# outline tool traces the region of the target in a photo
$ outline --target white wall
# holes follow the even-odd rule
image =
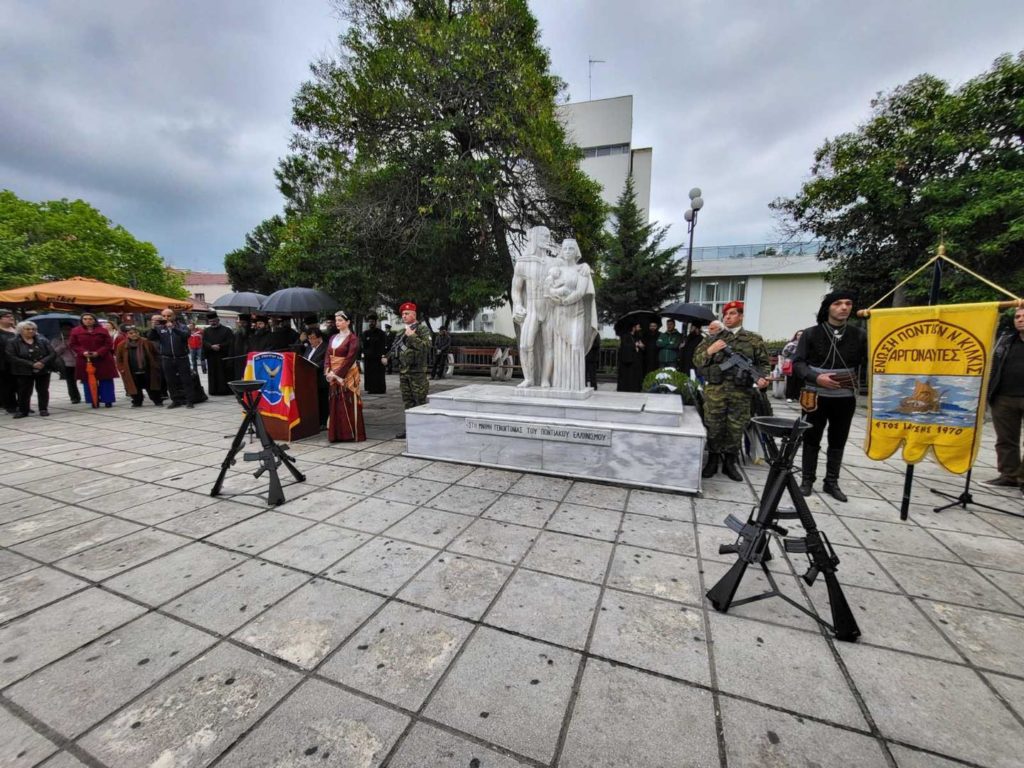
[[[560,105],[557,112],[573,142],[582,147],[589,147],[627,143],[631,143],[632,127],[632,95],[613,98]]]
[[[625,153],[600,157],[586,158],[580,162],[580,168],[592,179],[598,182],[601,186],[601,197],[605,204],[612,206],[617,203],[624,187],[626,178],[630,169],[630,155]],[[649,200],[649,179],[646,194]],[[638,202],[640,195],[638,191]]]
[[[823,296],[829,291],[830,287],[820,274],[807,275],[765,276],[761,278],[760,304],[756,329],[751,323],[747,325],[766,339],[789,339],[798,330],[815,324],[815,317]],[[745,309],[745,317],[752,317],[748,305]],[[747,287],[749,292],[753,284],[753,278]]]
[[[650,199],[651,182],[653,159],[653,148],[643,148],[631,151],[632,172],[637,203],[642,212],[644,222],[649,221]]]

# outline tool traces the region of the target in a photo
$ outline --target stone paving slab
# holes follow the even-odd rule
[[[220,764],[226,768],[269,768],[288,765],[351,766],[377,767],[409,723],[407,717],[357,696],[315,680],[306,682],[250,733]]]
[[[93,642],[8,689],[4,695],[67,737],[77,736],[216,643],[216,638],[165,617],[150,613]]]
[[[918,465],[909,521],[898,520],[903,468],[848,450],[842,477],[848,504],[817,491],[807,501],[840,557],[839,578],[864,634],[857,645],[835,642],[808,616],[777,598],[736,606],[725,616],[710,609],[703,594],[735,561],[717,549],[735,538],[723,518],[751,512],[767,475],[764,465],[743,466],[748,482],[712,477],[698,497],[403,457],[405,442],[391,439],[404,418],[393,378],[388,395],[367,397],[368,442],[331,445],[322,433],[291,447],[308,482],[286,485],[287,503],[273,510],[265,505],[266,482],[239,465],[229,472],[226,487],[247,495],[212,499],[208,492],[240,417],[233,400],[216,397],[192,411],[74,408],[55,390],[51,418],[0,422],[5,461],[0,472],[0,764],[59,767],[300,765],[437,766],[707,766],[842,765],[935,768],[1018,765],[1024,743],[1024,519],[981,508],[934,513],[932,487],[959,494],[964,482],[927,461]],[[804,606],[829,616],[826,586],[801,582],[807,558],[780,553],[768,564],[781,589]],[[1021,493],[974,483],[977,501],[1024,515]],[[979,480],[994,474],[993,436],[987,426],[975,472]],[[748,569],[737,597],[756,594],[768,586],[759,569]],[[850,446],[863,441],[863,419],[857,417]]]
[[[111,717],[80,740],[82,747],[108,765],[118,768],[136,768],[142,765],[205,765],[228,746],[300,680],[300,675],[232,646],[220,645],[168,678],[156,688]]]
[[[398,603],[391,603],[347,642],[323,667],[321,674],[412,712],[419,709],[472,631],[474,626],[467,622]]]

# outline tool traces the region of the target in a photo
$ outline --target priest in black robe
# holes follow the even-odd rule
[[[366,393],[375,394],[386,394],[385,365],[382,360],[388,353],[387,334],[378,327],[378,318],[371,315],[368,320],[369,326],[362,334],[360,341],[363,355]]]
[[[207,316],[208,327],[203,331],[203,352],[208,370],[208,393],[215,396],[232,395],[227,383],[233,376],[233,361],[228,358],[232,356],[234,336],[230,329],[220,324],[219,316],[214,312],[210,312]]]
[[[251,334],[251,319],[249,315],[241,314],[237,318],[232,347],[233,380],[243,380],[247,361],[247,354],[249,350],[249,338]]]

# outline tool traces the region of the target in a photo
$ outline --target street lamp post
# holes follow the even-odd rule
[[[689,243],[687,256],[686,273],[686,284],[684,298],[685,303],[690,301],[691,287],[692,265],[694,231],[697,223],[698,213],[702,208],[704,204],[700,188],[694,188],[689,191],[690,204],[690,208],[684,212],[684,218],[688,226]]]

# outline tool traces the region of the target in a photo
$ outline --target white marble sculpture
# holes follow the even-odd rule
[[[553,257],[554,248],[548,227],[538,226],[529,229],[526,251],[516,260],[512,283],[513,321],[521,326],[519,343],[520,359],[523,372],[523,381],[519,387],[551,387],[550,349],[552,338],[550,325],[548,321],[550,302],[544,292],[544,281],[550,267],[556,263]]]
[[[545,295],[551,303],[548,314],[552,332],[551,356],[552,360],[552,387],[560,390],[577,391],[586,390],[585,357],[598,331],[594,283],[590,267],[580,262],[581,252],[575,239],[567,239],[562,242],[559,254],[560,265],[550,266],[545,281]]]
[[[534,227],[529,231],[527,251],[517,260],[512,283],[513,319],[520,327],[520,357],[524,378],[519,387],[571,393],[587,392],[585,374],[585,356],[597,332],[595,293],[591,271],[587,265],[579,263],[581,255],[576,240],[568,239],[556,250],[547,227]]]

